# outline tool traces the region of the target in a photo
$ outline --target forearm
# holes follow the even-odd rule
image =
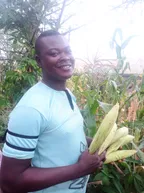
[[[77,163],[73,165],[56,168],[51,168],[47,169],[41,168],[29,168],[23,172],[20,176],[17,176],[17,179],[14,179],[14,182],[9,184],[12,184],[13,187],[9,187],[7,192],[4,193],[15,193],[19,192],[23,193],[28,192],[35,191],[47,188],[54,185],[71,180],[81,177],[84,175],[80,170],[80,169]]]

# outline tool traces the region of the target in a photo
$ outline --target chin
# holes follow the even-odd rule
[[[58,77],[62,80],[66,80],[71,78],[73,74],[74,73],[67,73],[69,74],[64,74]]]
[[[65,80],[65,81],[71,78],[73,76],[71,75],[67,76],[64,76],[59,79],[64,80]]]

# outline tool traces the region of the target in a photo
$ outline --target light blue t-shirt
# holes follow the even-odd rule
[[[6,138],[6,142],[3,149],[3,155],[9,157],[20,159],[32,159],[31,165],[35,167],[44,168],[50,168],[55,167],[66,166],[77,163],[79,157],[83,151],[87,148],[87,144],[85,134],[83,128],[83,119],[80,112],[78,107],[74,96],[69,90],[65,91],[57,91],[47,86],[43,83],[39,82],[27,91],[25,94],[11,113],[9,118],[8,131]],[[84,177],[63,183],[61,183],[43,190],[36,192],[39,193],[85,193],[88,179],[88,176],[84,176]]]

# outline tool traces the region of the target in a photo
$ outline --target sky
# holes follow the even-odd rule
[[[76,5],[76,4],[70,7],[70,11],[74,11],[77,12],[76,16],[71,20],[72,24],[77,24],[79,25],[84,24],[88,24],[77,31],[71,33],[70,39],[70,43],[74,54],[76,58],[81,58],[83,59],[88,58],[92,59],[96,56],[102,59],[115,59],[116,57],[115,50],[110,49],[110,41],[112,37],[113,33],[116,28],[121,28],[123,32],[123,38],[125,39],[132,35],[137,35],[129,44],[125,50],[125,54],[128,59],[133,61],[132,63],[134,69],[138,69],[137,68],[138,61],[141,61],[140,67],[139,71],[144,69],[144,12],[143,14],[144,7],[144,3],[139,5],[139,3],[134,6],[127,9],[122,8],[118,9],[114,9],[115,6],[121,4],[122,0],[81,0],[81,3]]]

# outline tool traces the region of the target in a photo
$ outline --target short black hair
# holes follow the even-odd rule
[[[40,52],[40,42],[41,38],[49,36],[60,35],[61,35],[58,31],[52,30],[49,30],[42,32],[38,37],[36,40],[35,45],[35,50],[36,54],[39,54]]]

